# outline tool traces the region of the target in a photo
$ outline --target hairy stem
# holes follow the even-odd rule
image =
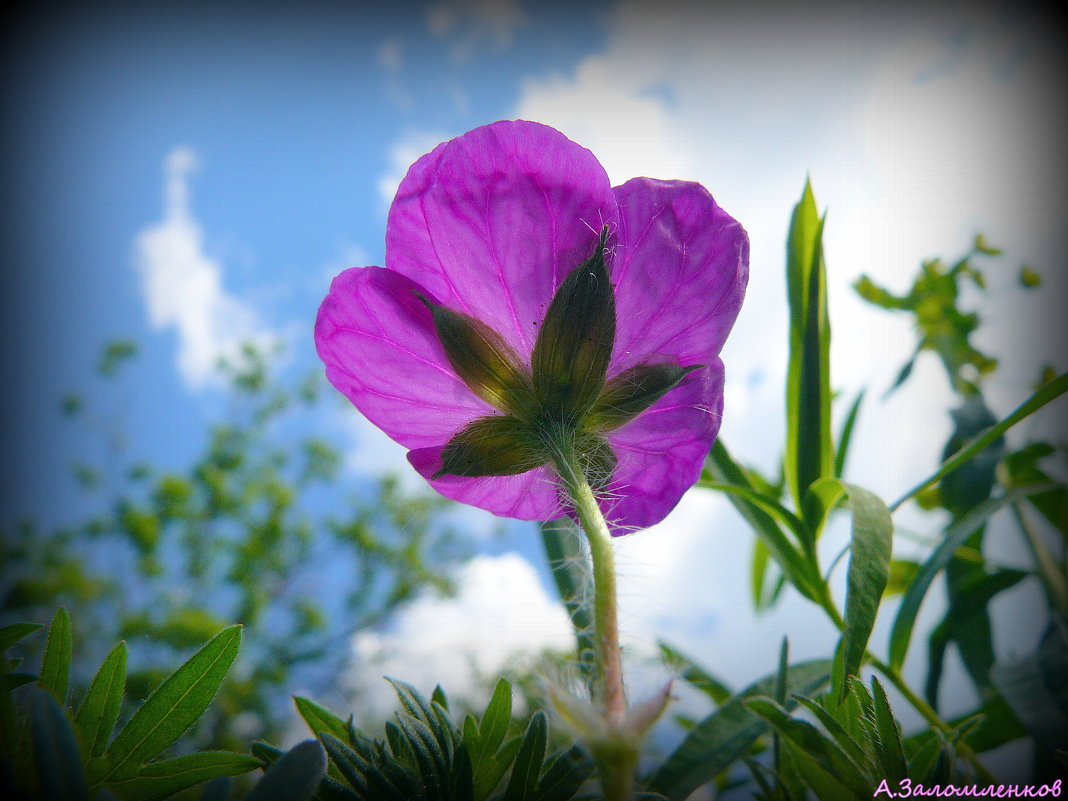
[[[596,700],[602,708],[608,731],[620,730],[626,715],[626,704],[619,637],[615,560],[611,535],[592,490],[574,454],[563,452],[556,458],[556,468],[588,541],[592,560],[594,588],[594,636],[599,672],[596,687]],[[612,753],[604,754],[598,761],[601,782],[606,801],[628,801],[633,798],[633,775],[637,754],[617,752],[612,748]]]

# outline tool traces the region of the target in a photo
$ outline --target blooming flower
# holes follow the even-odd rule
[[[614,534],[649,526],[662,519],[696,480],[719,428],[723,396],[723,366],[718,355],[739,310],[748,277],[748,239],[743,229],[696,183],[635,178],[614,189],[594,155],[550,127],[517,120],[486,125],[438,146],[412,166],[399,188],[387,219],[385,267],[352,268],[336,277],[318,315],[314,337],[329,380],[370,420],[407,449],[410,463],[443,495],[508,517],[548,521],[568,511],[555,471],[560,449],[570,449],[593,487]]]

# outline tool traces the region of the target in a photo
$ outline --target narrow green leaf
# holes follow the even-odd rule
[[[368,773],[374,769],[373,764],[345,743],[330,733],[324,731],[320,736],[323,745],[332,763],[336,766],[343,777],[357,792],[362,797],[368,797],[370,793],[370,784],[368,780]]]
[[[1011,741],[1026,737],[1028,733],[1002,695],[998,695],[970,713],[950,719],[946,722],[953,728],[957,728],[970,718],[979,718],[980,722],[975,728],[971,729],[965,739],[966,744],[977,753],[982,753],[999,747]],[[933,732],[926,729],[908,737],[905,742],[906,753],[915,753],[935,737]]]
[[[815,544],[827,521],[841,499],[847,496],[846,484],[835,478],[825,478],[816,481],[811,484],[805,494],[802,505],[804,520],[804,527],[807,535],[804,542],[806,550],[815,552]]]
[[[125,801],[160,801],[186,789],[218,777],[236,776],[256,769],[260,764],[258,760],[246,754],[223,751],[206,751],[145,764],[136,777],[110,783],[109,787]]]
[[[340,718],[317,704],[305,698],[295,696],[294,701],[298,711],[312,733],[318,736],[322,732],[328,732],[345,742],[348,737],[348,727]]]
[[[647,787],[666,796],[673,801],[683,801],[698,787],[713,779],[743,755],[768,728],[768,723],[746,708],[745,700],[752,697],[770,695],[776,691],[777,675],[771,675],[749,686],[691,729],[684,740],[667,758],[646,783]],[[831,665],[830,661],[821,660],[796,664],[789,669],[787,675],[788,709],[797,704],[789,695],[812,695],[825,687],[830,675]]]
[[[41,797],[50,801],[87,801],[88,793],[75,735],[63,709],[47,687],[32,693],[30,697],[30,735],[33,747],[33,761]]]
[[[192,656],[153,692],[113,740],[105,755],[106,765],[94,784],[130,778],[137,775],[141,765],[161,753],[197,721],[211,702],[238,652],[241,638],[241,626],[235,625],[223,630]]]
[[[867,801],[867,793],[862,795],[853,790],[839,777],[838,773],[827,768],[811,754],[791,740],[786,740],[784,753],[789,755],[787,760],[796,775],[796,798],[801,801],[810,797],[816,798],[820,801]]]
[[[119,716],[125,685],[127,657],[127,648],[125,642],[119,642],[105,659],[93,680],[74,719],[74,724],[85,759],[101,756],[107,748],[108,742]]]
[[[44,627],[42,624],[25,622],[11,625],[0,628],[0,652],[4,651],[22,639],[36,631]]]
[[[532,801],[535,795],[545,755],[547,736],[547,725],[544,713],[538,710],[531,718],[518,751],[504,796],[502,801]]]
[[[726,685],[688,657],[663,641],[659,641],[658,645],[662,658],[667,666],[678,673],[680,677],[692,686],[708,695],[717,705],[725,702],[731,697],[732,691]]]
[[[901,728],[894,716],[884,688],[874,675],[871,680],[872,684],[873,716],[880,747],[876,752],[882,768],[882,776],[892,782],[896,782],[907,776],[907,765],[902,740]]]
[[[907,653],[915,621],[927,591],[934,579],[947,564],[957,550],[977,528],[984,524],[989,517],[1006,505],[1049,489],[1049,485],[1035,485],[1011,491],[1001,496],[988,499],[957,520],[945,530],[942,542],[926,560],[902,599],[891,630],[889,646],[889,660],[892,667],[900,669]]]
[[[805,755],[854,792],[863,793],[870,793],[871,789],[865,777],[859,772],[859,768],[836,743],[826,737],[811,724],[805,721],[792,718],[787,710],[769,698],[751,698],[745,703],[749,708],[769,721],[777,731],[801,749]]]
[[[889,575],[889,564],[892,546],[893,524],[888,509],[875,494],[854,485],[842,485],[848,494],[852,515],[851,553],[848,567],[844,625],[835,658],[834,686],[836,698],[841,701],[846,691],[846,677],[859,671],[876,618]]]
[[[449,759],[429,728],[423,721],[407,715],[399,715],[399,722],[413,750],[425,793],[429,798],[441,797],[447,792],[450,773]]]
[[[543,545],[557,589],[571,620],[576,639],[577,659],[580,669],[587,681],[591,680],[595,650],[591,612],[593,608],[592,587],[592,568],[581,537],[569,517],[558,520],[542,523],[540,527]]]
[[[861,390],[850,407],[839,434],[834,464],[834,475],[837,479],[843,477],[853,433],[861,405],[867,390]]]
[[[561,751],[550,757],[544,774],[538,784],[537,791],[532,801],[559,801],[573,798],[582,786],[593,774],[595,767],[594,763],[580,746],[575,745],[568,749]]]
[[[927,684],[925,694],[928,701],[937,709],[938,693],[945,651],[951,641],[956,641],[959,654],[981,695],[990,687],[989,672],[994,663],[990,639],[991,631],[987,606],[997,594],[1012,587],[1032,574],[1027,572],[1003,568],[993,573],[986,573],[984,569],[978,569],[958,583],[946,614],[930,635]]]
[[[438,683],[433,691],[431,697],[431,703],[439,705],[443,709],[447,711],[448,709],[448,701],[446,693],[442,686]]]
[[[997,442],[1007,430],[1068,391],[1068,373],[1063,373],[1043,386],[1005,418],[978,435],[943,463],[935,473],[911,489],[889,507],[893,511],[989,446]]]
[[[826,731],[849,758],[857,770],[863,770],[867,765],[867,758],[862,748],[828,710],[812,699],[801,696],[796,696],[796,700],[814,714]]]
[[[758,537],[753,539],[753,549],[750,564],[750,584],[752,600],[756,610],[761,611],[769,607],[765,597],[765,585],[770,557],[770,553],[764,541]]]
[[[255,786],[245,801],[310,801],[325,776],[327,763],[325,752],[318,740],[307,740],[295,746],[275,762]]]
[[[801,199],[794,208],[788,236],[786,268],[790,319],[790,355],[787,373],[786,413],[787,433],[785,460],[786,480],[798,508],[809,485],[818,479],[832,476],[834,458],[831,436],[829,348],[830,338],[822,244],[823,221],[819,217],[810,184],[807,180]]]
[[[472,761],[477,771],[482,760],[495,754],[503,741],[511,719],[512,703],[512,691],[510,683],[502,677],[497,683],[479,725],[479,742],[471,752]]]
[[[1021,659],[995,665],[991,673],[993,681],[1019,719],[1034,738],[1039,747],[1045,751],[1068,750],[1068,628],[1063,620],[1054,619],[1049,625],[1036,652]]]
[[[69,678],[72,655],[72,635],[70,619],[66,609],[61,606],[53,616],[49,629],[39,680],[40,686],[51,692],[61,704],[65,704],[69,682]]]
[[[771,514],[760,502],[741,497],[741,493],[728,492],[729,500],[750,525],[755,533],[764,543],[788,579],[804,597],[814,600],[818,597],[817,583],[823,579],[812,575],[802,556],[784,533],[773,514],[781,514],[782,506],[774,499],[776,506]],[[706,463],[707,481],[704,475],[697,485],[704,487],[727,485],[739,487],[751,493],[758,493],[740,466],[735,463],[721,439],[717,438]],[[800,542],[804,525],[788,512],[787,520],[793,519],[789,526]],[[760,498],[770,497],[758,494]]]

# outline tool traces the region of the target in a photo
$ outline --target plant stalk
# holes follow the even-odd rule
[[[623,677],[619,632],[615,560],[611,534],[592,490],[574,453],[560,453],[556,461],[556,468],[589,544],[593,570],[594,594],[594,641],[599,670],[596,686],[596,700],[603,712],[607,732],[614,742],[614,747],[606,749],[594,747],[602,788],[606,801],[632,801],[634,792],[633,776],[637,758],[636,748],[618,748],[628,739],[623,731],[627,708]]]

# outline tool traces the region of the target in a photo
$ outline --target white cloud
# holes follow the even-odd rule
[[[135,243],[135,266],[141,278],[142,293],[150,323],[156,329],[175,328],[178,338],[177,366],[185,382],[192,387],[201,387],[217,376],[216,365],[220,358],[240,359],[241,344],[252,342],[265,349],[276,341],[276,335],[264,327],[251,307],[223,287],[221,264],[206,253],[203,242],[203,231],[191,212],[189,177],[198,165],[196,154],[190,148],[178,147],[165,158],[164,214],[161,221],[140,231]]]
[[[392,145],[387,156],[389,167],[378,179],[377,185],[379,196],[383,209],[387,209],[391,205],[400,183],[411,166],[422,156],[430,152],[440,143],[451,137],[436,132],[424,131],[409,131],[397,142]]]
[[[516,553],[506,553],[498,556],[478,555],[463,568],[456,580],[460,591],[455,597],[444,599],[428,594],[413,602],[392,619],[389,631],[366,631],[354,637],[351,683],[357,709],[365,715],[383,717],[395,707],[395,695],[381,677],[387,675],[409,682],[428,695],[439,682],[451,697],[477,699],[482,695],[481,680],[517,666],[525,657],[545,648],[566,649],[573,645],[568,617],[562,607],[547,595],[533,567]]]
[[[780,455],[787,334],[783,274],[784,242],[790,213],[809,173],[821,208],[829,208],[825,241],[829,278],[835,387],[870,390],[855,437],[849,478],[892,500],[937,463],[950,426],[946,410],[953,399],[937,361],[922,359],[908,385],[885,402],[879,399],[916,344],[907,320],[863,304],[848,285],[864,271],[893,290],[905,291],[924,257],[962,255],[979,229],[1007,252],[988,278],[995,291],[982,310],[990,325],[982,340],[1006,365],[988,395],[1002,415],[1025,397],[1041,363],[1055,362],[1064,324],[1052,286],[1033,296],[1013,287],[1018,265],[1031,262],[1063,290],[1068,278],[1056,267],[1067,243],[1060,217],[1065,207],[1063,132],[1064,102],[1052,82],[1063,71],[1048,42],[986,9],[927,9],[896,16],[869,5],[858,9],[764,8],[635,0],[623,3],[610,21],[606,45],[567,73],[525,82],[515,115],[553,125],[598,155],[615,184],[637,175],[698,179],[747,227],[752,243],[751,281],[746,304],[724,352],[728,381],[723,436],[736,455],[774,474]],[[815,608],[791,595],[771,615],[754,616],[749,598],[748,568],[752,537],[723,501],[694,491],[662,525],[618,543],[624,575],[623,626],[637,647],[664,635],[740,685],[772,665],[782,632],[790,632],[796,657],[826,655],[834,636]],[[942,595],[935,587],[920,623],[929,627],[938,618]],[[1033,633],[1019,629],[998,641],[999,650],[1018,648]],[[904,510],[898,522],[931,531],[932,521]],[[826,539],[828,561],[848,534],[841,530]],[[944,686],[965,685],[958,666],[947,670]],[[922,681],[922,654],[909,662],[910,678]],[[880,630],[873,641],[880,650],[887,634]]]
[[[390,73],[395,73],[401,70],[404,64],[403,57],[403,46],[400,39],[392,37],[383,41],[379,46],[376,52],[376,61],[384,70]]]
[[[448,0],[431,5],[427,17],[427,27],[434,36],[444,39],[449,38],[453,40],[452,57],[457,61],[463,61],[471,57],[478,47],[485,46],[495,50],[503,50],[513,43],[516,31],[526,24],[527,18],[517,0]]]

